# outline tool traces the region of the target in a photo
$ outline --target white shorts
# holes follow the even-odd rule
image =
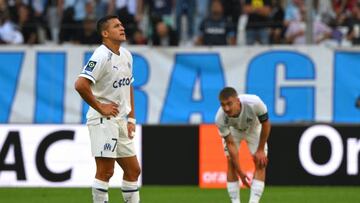
[[[88,127],[90,136],[92,156],[97,157],[118,158],[125,157],[131,157],[136,155],[135,149],[134,145],[133,140],[128,137],[127,124],[127,120],[118,120],[111,118],[99,118],[87,122]]]
[[[235,142],[236,147],[239,151],[239,147],[242,140],[245,140],[249,149],[251,154],[254,155],[257,150],[259,143],[260,137],[260,133],[255,133],[244,135],[243,133],[239,133],[234,130],[231,130],[231,137],[232,135]],[[223,145],[226,156],[229,156],[229,152],[224,138],[223,139]],[[264,149],[266,156],[268,152],[268,147],[266,142],[265,147],[265,149]]]

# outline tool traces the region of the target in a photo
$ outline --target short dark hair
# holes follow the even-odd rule
[[[226,87],[222,89],[219,94],[219,100],[228,99],[230,97],[237,97],[238,95],[237,91],[234,88],[230,87]]]
[[[120,18],[116,15],[109,15],[105,16],[101,18],[97,21],[97,32],[100,37],[102,37],[102,34],[101,34],[103,30],[104,30],[106,26],[105,26],[108,21],[108,20],[116,18],[117,19],[118,19]]]

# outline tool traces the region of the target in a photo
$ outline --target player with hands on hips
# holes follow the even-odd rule
[[[135,134],[135,130],[136,122],[134,110],[133,69],[133,59],[131,53],[126,49],[119,45],[126,40],[125,29],[117,16],[106,16],[97,21],[97,30],[102,39],[102,44],[96,49],[83,69],[75,83],[75,88],[83,99],[90,105],[89,109],[87,113],[87,124],[89,131],[92,155],[95,157],[96,169],[95,178],[92,187],[93,203],[107,203],[109,200],[108,195],[109,181],[114,172],[114,166],[115,162],[122,168],[124,172],[121,189],[124,201],[127,203],[139,203],[140,199],[139,190],[137,181],[141,171],[136,155],[133,138]]]
[[[238,95],[235,89],[231,87],[225,87],[219,94],[219,98],[221,106],[218,110],[215,119],[218,130],[223,140],[224,150],[227,157],[227,163],[228,167],[227,172],[227,190],[232,203],[240,203],[239,177],[244,185],[251,188],[249,203],[258,203],[262,195],[265,185],[265,175],[268,162],[267,153],[267,142],[270,132],[271,125],[268,116],[267,107],[259,97],[255,95],[245,94]],[[239,147],[242,140],[246,141],[254,160],[255,166],[255,170],[252,182],[250,187],[249,177],[241,169],[239,161]]]

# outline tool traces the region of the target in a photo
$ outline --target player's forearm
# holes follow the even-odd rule
[[[262,123],[262,127],[260,135],[260,139],[259,143],[258,150],[264,150],[266,142],[267,142],[268,138],[270,133],[271,125],[269,120],[266,121]]]
[[[80,78],[76,81],[75,86],[75,88],[76,90],[86,103],[100,113],[99,103],[96,99],[91,90],[90,85],[86,84],[83,80],[84,79]]]
[[[134,99],[134,93],[133,86],[131,86],[130,89],[130,98],[131,110],[128,115],[128,117],[135,118],[135,114]]]
[[[240,171],[239,159],[237,151],[235,146],[233,147],[231,147],[231,151],[229,146],[229,152],[233,166],[234,165],[236,169],[236,171]]]
[[[236,147],[234,142],[228,138],[226,140],[226,144],[229,151],[229,155],[231,159],[231,161],[233,165],[234,167],[235,165],[236,171],[237,171],[241,170],[240,169],[238,153],[238,151]]]

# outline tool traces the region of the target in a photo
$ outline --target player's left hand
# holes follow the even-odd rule
[[[261,168],[265,168],[267,166],[268,160],[268,159],[264,151],[262,150],[257,150],[253,157],[254,157],[254,160],[257,167],[261,169]]]
[[[133,139],[135,135],[135,124],[128,122],[127,125],[128,133],[128,137],[131,139]]]
[[[240,177],[241,181],[243,184],[244,185],[249,188],[251,187],[250,184],[250,179],[242,170],[238,170],[238,174]]]

